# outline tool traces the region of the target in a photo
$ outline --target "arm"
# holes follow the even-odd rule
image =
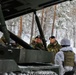
[[[75,55],[75,60],[74,61],[76,67],[76,53]]]
[[[63,75],[64,73],[63,62],[64,58],[63,60],[64,57],[63,52],[58,52],[55,57],[55,64],[60,66],[60,74],[58,75]]]
[[[58,52],[55,56],[55,64],[60,65],[62,65],[64,60],[64,56],[63,52]]]

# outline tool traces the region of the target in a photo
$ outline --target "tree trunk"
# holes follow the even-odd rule
[[[53,22],[52,29],[51,36],[55,35],[54,34],[54,28],[55,24],[56,14],[56,4],[54,7],[54,13]]]
[[[75,48],[75,26],[73,24],[73,36],[74,46]]]
[[[58,29],[56,27],[56,39],[57,37]]]
[[[22,31],[22,15],[20,18],[20,24],[18,33],[18,37],[21,37]]]
[[[30,43],[32,42],[33,33],[34,25],[34,14],[33,12],[32,21],[31,32]]]
[[[43,30],[43,25],[44,13],[44,8],[42,11],[41,23],[42,28]]]
[[[76,25],[75,27],[75,49],[76,47]]]
[[[44,19],[44,23],[43,30],[44,34],[46,34],[46,25],[47,27],[46,23],[47,15],[47,9],[45,12],[45,16],[46,15]]]

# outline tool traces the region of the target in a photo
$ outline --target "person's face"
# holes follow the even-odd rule
[[[40,38],[36,38],[35,41],[37,43],[42,43],[42,40]]]
[[[50,38],[50,43],[53,43],[51,44],[55,43],[56,39],[54,38]]]

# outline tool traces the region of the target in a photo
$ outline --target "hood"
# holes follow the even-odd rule
[[[73,51],[73,48],[71,47],[64,47],[59,50],[61,51]]]
[[[64,46],[62,45],[70,46],[70,40],[69,40],[66,38],[65,38],[61,40],[61,45]]]

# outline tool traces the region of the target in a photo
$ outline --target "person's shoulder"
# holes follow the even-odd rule
[[[51,47],[51,44],[48,44],[48,48]]]
[[[60,51],[55,54],[59,55],[64,54],[62,53],[64,52],[60,50]]]
[[[59,45],[60,45],[58,41],[56,39],[56,44]]]
[[[46,45],[49,46],[51,44]]]
[[[57,46],[61,48],[61,46],[57,41]]]

